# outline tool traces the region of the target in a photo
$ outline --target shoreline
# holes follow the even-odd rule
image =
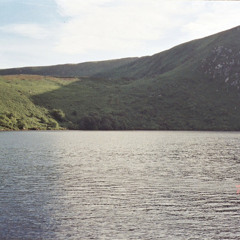
[[[98,132],[115,132],[119,131],[123,132],[136,131],[141,132],[139,131],[144,131],[153,132],[162,131],[167,132],[165,131],[180,132],[220,132],[240,132],[240,130],[219,130],[203,129],[205,130],[197,129],[157,129],[134,129],[116,130],[118,129],[112,130],[98,130],[80,129],[48,129],[50,130],[44,129],[27,129],[23,130],[5,129],[0,129],[0,132],[44,132],[63,131],[80,131]]]

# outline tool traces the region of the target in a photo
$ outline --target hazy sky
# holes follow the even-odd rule
[[[150,55],[172,47],[180,43],[202,37],[240,25],[240,1],[209,1],[153,0],[31,0],[0,0],[0,68],[5,68],[27,66],[48,65],[68,63],[77,63],[87,61],[94,61],[118,58]]]

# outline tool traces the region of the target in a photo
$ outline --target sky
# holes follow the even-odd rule
[[[0,0],[0,69],[29,66],[43,66],[59,64],[106,60],[128,57],[138,57],[155,54],[184,42],[203,37],[240,25],[240,1],[226,1],[168,0],[37,0]]]

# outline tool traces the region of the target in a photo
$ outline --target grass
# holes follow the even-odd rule
[[[0,130],[9,130],[42,129],[61,129],[58,123],[52,116],[48,109],[41,106],[35,104],[33,100],[33,96],[55,90],[65,85],[74,80],[66,80],[58,79],[50,77],[33,76],[15,75],[0,77]]]
[[[185,74],[182,77],[179,71],[177,79],[174,74],[164,74],[156,78],[141,79],[133,81],[128,81],[124,80],[116,82],[103,79],[84,78],[80,79],[74,78],[58,78],[28,75],[15,75],[0,77],[0,94],[1,98],[0,109],[0,130],[47,129],[97,129],[106,130],[117,129],[180,130],[240,130],[240,115],[237,102],[239,98],[238,91],[234,88],[230,88],[225,84],[221,84],[217,81],[211,81],[200,75],[195,77]]]
[[[239,56],[240,50],[239,44],[240,30],[236,28],[225,32],[177,46],[167,51],[147,57],[81,64],[7,70],[0,71],[4,74],[11,72],[26,72],[28,75],[8,75],[0,77],[0,129],[93,129],[110,130],[114,129],[183,130],[240,130],[240,110],[238,104],[240,96],[239,90],[240,86],[238,81],[239,71]],[[44,75],[51,74],[52,76],[45,76],[29,75],[30,72],[40,73]],[[72,78],[65,78],[66,75],[78,77]],[[219,64],[225,66],[218,70]],[[85,74],[89,74],[89,77],[81,77]],[[52,77],[58,74],[61,78]],[[226,82],[226,75],[230,80]],[[221,52],[215,50],[220,48]]]

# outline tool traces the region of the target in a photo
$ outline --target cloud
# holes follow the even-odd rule
[[[225,30],[232,28],[240,24],[240,17],[239,13],[240,3],[239,1],[229,3],[228,1],[224,1],[220,2],[212,1],[211,3],[203,2],[197,4],[202,9],[197,12],[194,21],[188,22],[182,27],[183,31],[187,34],[193,39],[202,37],[206,36]]]
[[[176,27],[181,23],[181,18],[177,21],[172,17],[175,15],[179,15],[179,9],[184,6],[184,3],[172,1],[138,0],[123,0],[119,1],[103,0],[78,1],[76,0],[56,0],[59,6],[59,10],[63,16],[67,16],[70,18],[63,27],[61,36],[56,48],[59,51],[71,54],[74,53],[84,53],[91,50],[124,51],[132,51],[144,47],[147,41],[155,41],[164,37],[164,33],[169,29]]]
[[[0,27],[0,31],[2,31],[6,33],[15,34],[19,36],[21,36],[34,39],[44,39],[49,35],[49,31],[43,27],[37,24],[10,24],[8,25],[7,25]]]
[[[31,65],[41,65],[72,62],[96,61],[124,57],[150,55],[167,49],[184,42],[205,36],[237,26],[240,21],[239,11],[240,7],[240,1],[206,1],[191,0],[187,1],[181,0],[79,0],[45,0],[38,3],[33,0],[24,0],[19,5],[18,0],[1,1],[8,7],[1,19],[0,30],[1,36],[0,53],[4,55],[5,59],[12,59],[6,61],[5,65],[16,66],[20,64]]]
[[[85,12],[94,13],[96,10],[97,9],[102,7],[109,3],[113,2],[113,0],[90,0],[86,1],[82,0],[55,0],[55,1],[58,6],[59,12],[64,16],[71,16],[69,17],[79,16],[79,14],[83,14]]]
[[[124,51],[127,56],[131,56],[145,54],[149,54],[160,51],[183,42],[213,34],[214,33],[225,30],[239,24],[240,18],[238,13],[240,5],[240,2],[218,1],[201,1],[193,0],[185,1],[133,0],[90,0],[86,1],[80,0],[55,0],[58,10],[63,17],[67,17],[66,23],[62,26],[56,46],[55,50],[62,53],[69,54],[86,54],[90,52],[103,52],[123,56]]]

